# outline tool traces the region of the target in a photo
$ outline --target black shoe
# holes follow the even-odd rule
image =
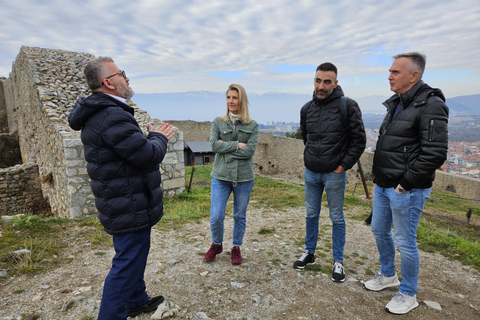
[[[149,299],[145,304],[137,308],[127,310],[127,316],[130,317],[134,317],[142,313],[146,313],[148,312],[155,311],[160,304],[164,302],[164,297],[162,296],[155,296],[157,297],[149,298]]]
[[[332,272],[332,281],[337,282],[344,282],[345,280],[345,273],[344,268],[342,263],[340,262],[335,261]]]
[[[293,267],[295,269],[304,269],[307,264],[313,264],[315,263],[315,259],[314,254],[309,254],[306,250],[299,259],[294,262]]]

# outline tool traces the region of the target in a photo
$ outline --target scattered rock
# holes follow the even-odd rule
[[[27,249],[23,249],[15,251],[14,250],[14,254],[18,255],[27,254],[31,254],[31,251]]]
[[[173,260],[169,260],[168,263],[170,266],[174,266],[179,263],[181,262],[181,260],[171,259]]]
[[[237,288],[244,288],[246,285],[247,284],[235,282],[231,282],[232,287]]]
[[[194,315],[196,316],[191,320],[211,320],[211,318],[210,318],[203,312],[198,312]]]
[[[159,320],[168,318],[173,316],[180,311],[180,307],[168,301],[164,301],[157,309],[153,315],[151,316],[150,320]]]
[[[441,311],[442,310],[441,305],[437,302],[432,301],[424,300],[424,303],[429,307],[433,309]]]

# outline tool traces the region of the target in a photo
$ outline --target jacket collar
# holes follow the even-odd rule
[[[326,104],[344,95],[343,91],[340,85],[337,85],[332,92],[327,98],[323,99],[319,99],[316,95],[315,90],[313,93],[313,101],[318,105]]]
[[[383,103],[387,108],[391,108],[396,106],[401,99],[402,102],[405,109],[411,105],[415,107],[421,106],[427,102],[427,98],[431,95],[439,96],[444,102],[446,100],[441,90],[440,89],[432,88],[421,80],[414,85],[411,89],[404,93],[399,95],[395,94]]]

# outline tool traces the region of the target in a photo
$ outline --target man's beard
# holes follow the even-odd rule
[[[119,95],[128,100],[129,99],[130,99],[134,96],[134,92],[132,88],[127,84],[128,85],[124,85],[122,84],[118,90]]]
[[[134,91],[130,86],[129,88],[128,86],[127,91],[125,95],[125,99],[127,99],[127,100],[132,98],[134,95]]]

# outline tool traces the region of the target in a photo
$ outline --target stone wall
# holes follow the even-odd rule
[[[0,169],[0,216],[24,213],[35,213],[44,208],[43,199],[38,172],[38,165],[31,163],[29,164],[17,165],[4,169]]]
[[[68,115],[75,101],[81,96],[85,97],[90,94],[83,76],[83,70],[87,62],[95,56],[90,54],[40,48],[22,47],[12,68],[12,72],[7,80],[3,81],[9,131],[18,133],[20,149],[23,163],[36,163],[43,182],[41,185],[43,194],[48,200],[54,215],[60,217],[76,217],[96,214],[93,195],[90,188],[83,151],[83,146],[80,139],[80,132],[73,131],[68,124]],[[161,167],[164,193],[168,196],[181,193],[184,189],[183,134],[178,131],[176,137],[169,142],[168,152]],[[149,123],[160,123],[159,119],[151,119],[149,115],[132,103],[137,112],[135,116],[142,129]]]
[[[21,155],[18,142],[18,136],[16,133],[10,134],[12,133],[0,133],[0,168],[6,168],[17,164],[21,164]]]
[[[256,174],[265,175],[300,184],[303,184],[303,150],[304,148],[302,140],[283,137],[260,132],[258,144],[254,159],[254,167]],[[480,200],[480,180],[444,172],[437,169],[436,178],[433,186],[435,189],[454,192],[465,198],[473,200]],[[209,122],[196,122],[190,121],[169,121],[184,132],[185,141],[208,141],[211,123]],[[361,166],[367,181],[372,181],[373,177],[371,173],[373,160],[373,153],[369,152],[365,152],[360,159]],[[361,177],[357,164],[351,170],[347,171],[347,177],[348,183],[361,183]]]
[[[5,100],[4,85],[5,78],[0,78],[0,133],[7,133],[9,132],[8,127],[8,122],[6,104]]]

